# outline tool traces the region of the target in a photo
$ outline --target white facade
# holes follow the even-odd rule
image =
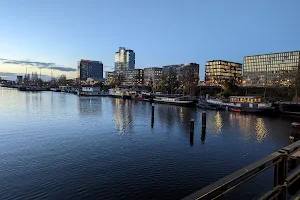
[[[100,87],[82,87],[82,92],[100,92]]]

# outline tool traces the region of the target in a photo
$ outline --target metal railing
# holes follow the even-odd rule
[[[260,200],[273,199],[287,199],[287,189],[300,178],[300,166],[288,173],[288,160],[289,156],[300,149],[300,140],[266,157],[251,164],[246,167],[239,170],[233,173],[200,190],[182,199],[184,200],[205,200],[216,199],[227,193],[231,191],[235,188],[268,169],[274,166],[274,190],[269,191],[259,198]]]

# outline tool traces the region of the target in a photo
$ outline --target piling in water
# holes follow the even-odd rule
[[[152,108],[151,121],[151,128],[153,128],[154,124],[154,103],[152,103]]]
[[[291,124],[291,134],[290,139],[293,141],[291,142],[295,142],[299,140],[300,140],[300,123],[294,122],[292,123]]]
[[[190,122],[190,133],[194,133],[194,119],[191,119]]]
[[[193,146],[194,142],[194,132],[190,132],[190,146]]]
[[[202,129],[201,138],[202,144],[204,144],[206,135],[206,130],[204,129]]]
[[[206,111],[202,111],[202,129],[206,129]]]
[[[152,118],[154,118],[154,103],[152,103]]]

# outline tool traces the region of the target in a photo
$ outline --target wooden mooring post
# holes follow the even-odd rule
[[[153,128],[154,124],[154,103],[152,103],[152,108],[151,121],[151,128]]]
[[[193,146],[194,142],[194,119],[191,119],[190,122],[190,145]]]
[[[202,111],[202,130],[205,130],[206,128],[206,111]]]
[[[290,135],[291,142],[295,142],[299,140],[300,140],[300,123],[294,122],[292,123],[291,124],[291,137]]]

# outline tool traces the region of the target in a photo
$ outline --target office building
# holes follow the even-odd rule
[[[22,84],[23,82],[23,76],[17,76],[16,84],[17,83],[18,84]]]
[[[144,83],[144,70],[142,69],[135,69],[135,84],[139,85],[143,85]]]
[[[244,59],[243,82],[244,85],[263,86],[268,85],[266,86],[281,85],[292,85],[295,79],[298,74],[298,70],[300,65],[300,51],[292,51],[290,52],[285,52],[265,54],[250,56],[245,56]]]
[[[163,74],[167,76],[167,78],[168,78],[173,75],[176,75],[177,79],[178,80],[180,81],[182,85],[186,85],[191,82],[194,84],[198,85],[199,79],[199,71],[200,65],[196,63],[188,63],[186,64],[177,64],[173,65],[163,66],[162,73]]]
[[[105,80],[106,84],[109,84],[113,81],[114,77],[114,72],[112,72],[106,71],[105,74]]]
[[[132,50],[127,49],[124,47],[119,47],[119,51],[115,53],[115,71],[129,70],[133,70],[135,67],[135,52]]]
[[[85,81],[89,78],[90,78],[96,81],[103,81],[103,63],[100,61],[85,60],[81,59],[82,60],[78,61],[78,76],[79,80],[84,81]]]
[[[160,76],[161,78],[163,68],[157,67],[152,67],[150,68],[145,68],[144,71],[144,84],[146,85],[157,84],[159,82]]]
[[[142,85],[143,83],[143,79],[144,73],[142,69],[131,69],[133,70],[129,70],[115,71],[116,76],[120,76],[121,84],[124,85]]]
[[[205,73],[205,84],[208,85],[218,85],[223,82],[227,80],[234,80],[238,85],[241,81],[242,75],[242,64],[240,63],[233,62],[221,60],[214,60],[206,62]]]

